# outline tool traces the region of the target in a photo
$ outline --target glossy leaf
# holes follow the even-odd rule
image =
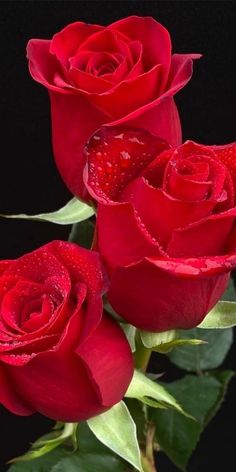
[[[205,425],[207,425],[216,414],[217,412],[220,408],[224,400],[230,380],[235,376],[235,372],[230,370],[227,370],[223,371],[212,371],[211,376],[217,380],[220,384],[220,390],[218,398],[216,402],[208,413],[207,417],[205,419]]]
[[[62,459],[66,457],[68,453],[65,449],[59,447],[38,458],[34,459],[30,461],[25,461],[17,462],[10,466],[7,472],[48,472],[52,470],[50,469]]]
[[[106,412],[87,421],[89,427],[96,437],[104,444],[138,470],[142,472],[140,453],[136,431],[136,426],[131,416],[127,407],[124,402],[120,402]]]
[[[232,327],[236,325],[236,302],[226,301],[219,301],[216,305],[208,314],[202,322],[198,327],[205,329],[223,329]]]
[[[70,457],[65,458],[60,461],[55,465],[52,468],[50,472],[124,472],[124,464],[117,458],[112,455],[106,455],[87,453],[88,454],[82,453],[78,454],[74,454]]]
[[[218,330],[212,330],[196,328],[192,330],[186,330],[182,332],[185,337],[190,339],[199,338],[206,342],[208,344],[193,346],[183,346],[170,352],[168,355],[171,361],[180,368],[192,372],[200,372],[205,370],[217,368],[222,363],[230,348],[233,340],[233,334],[232,329]]]
[[[183,414],[187,414],[183,410],[180,405],[172,395],[161,385],[151,380],[142,373],[137,370],[135,370],[133,378],[125,395],[125,397],[130,398],[134,398],[139,400],[144,403],[157,408],[171,408],[175,409]]]
[[[71,199],[65,206],[58,210],[54,212],[37,214],[35,215],[20,214],[6,215],[0,215],[1,217],[15,219],[21,219],[41,221],[46,222],[44,221],[62,225],[68,225],[83,221],[90,217],[94,214],[93,208],[81,201],[76,198]]]
[[[96,454],[98,453],[103,455],[107,455],[111,454],[111,450],[105,446],[102,442],[100,442],[91,430],[88,425],[86,421],[79,423],[76,434],[77,434],[77,438],[78,448],[79,452]]]
[[[172,383],[167,386],[170,393],[176,397],[178,401],[182,403],[184,407],[189,410],[198,421],[193,421],[173,410],[153,410],[150,412],[151,418],[156,427],[156,439],[160,446],[176,466],[185,472],[187,463],[198,442],[203,429],[216,412],[223,400],[227,385],[233,373],[228,371],[221,374],[220,378],[209,376],[204,376],[198,377],[189,375],[178,381]]]

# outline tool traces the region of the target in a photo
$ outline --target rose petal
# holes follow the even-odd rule
[[[210,149],[214,152],[217,157],[228,169],[231,175],[234,184],[234,188],[236,188],[236,142],[222,146],[209,146]]]
[[[141,220],[149,232],[154,237],[165,247],[171,237],[173,230],[184,227],[190,223],[210,215],[215,205],[215,201],[206,200],[200,201],[186,201],[173,198],[161,189],[152,187],[144,178],[138,178],[130,183],[123,192],[121,197],[122,201],[131,201]]]
[[[180,200],[197,201],[199,202],[208,198],[211,192],[212,182],[210,181],[195,181],[187,176],[182,174],[173,168],[169,176],[168,183],[166,182],[169,191],[168,192],[172,197]]]
[[[33,409],[50,418],[66,422],[87,420],[90,417],[100,413],[104,410],[96,391],[96,387],[89,378],[86,368],[77,355],[71,352],[65,353],[63,350],[63,354],[55,353],[43,353],[32,360],[26,365],[21,367],[8,366],[9,375],[13,380],[18,392]]]
[[[181,58],[185,66],[184,69],[185,70],[184,77],[177,75],[176,80],[174,74],[170,88],[166,88],[166,90],[163,94],[152,101],[128,114],[119,119],[115,119],[111,125],[115,126],[128,123],[132,126],[136,126],[142,128],[147,129],[154,134],[166,140],[173,146],[178,146],[181,142],[181,130],[178,112],[172,98],[180,89],[184,87],[191,78],[192,74],[192,63],[193,59],[199,58],[201,55],[188,55],[187,59],[183,54]]]
[[[235,222],[236,214],[236,208],[234,208],[225,212],[213,215],[196,223],[193,223],[184,228],[176,229],[173,233],[167,248],[167,253],[173,257],[190,257],[213,256],[218,256],[223,254],[227,251],[228,241]]]
[[[56,58],[50,53],[50,47],[51,41],[49,40],[31,39],[27,45],[27,57],[29,61],[29,70],[31,75],[35,80],[51,90],[59,92],[66,95],[71,93],[70,87],[70,83],[63,82],[66,88],[61,88],[61,85],[56,85],[54,82],[55,74],[59,77],[63,77],[65,72],[58,62]]]
[[[91,251],[79,246],[76,244],[63,241],[57,241],[55,240],[45,246],[50,253],[60,261],[67,270],[73,283],[82,281],[83,283],[87,285],[88,289],[91,293],[101,293],[105,291],[107,282],[104,278],[104,271],[98,253]]]
[[[2,275],[11,263],[11,260],[1,260],[0,263],[0,275]]]
[[[106,264],[106,268],[110,271],[118,265],[126,265],[138,260],[147,255],[155,255],[160,254],[160,248],[156,240],[152,239],[145,227],[138,220],[135,214],[132,204],[128,203],[122,203],[124,204],[104,205],[98,205],[97,224],[97,242],[98,248]]]
[[[6,370],[3,365],[0,365],[0,382],[1,386],[0,393],[0,402],[2,405],[13,413],[18,415],[27,416],[33,414],[36,410],[29,405],[28,405],[26,401],[22,398],[17,390],[14,386],[14,382],[9,377]]]
[[[151,17],[145,17],[131,16],[117,21],[109,26],[108,28],[116,31],[119,31],[126,35],[133,40],[141,40],[143,47],[143,57],[145,70],[151,69],[153,67],[158,64],[163,64],[163,72],[161,88],[164,88],[168,77],[171,60],[171,42],[169,32],[161,24],[157,22]]]
[[[105,114],[92,106],[85,97],[78,95],[73,95],[67,96],[51,93],[52,129],[53,147],[57,165],[60,173],[63,177],[66,184],[75,195],[79,195],[83,198],[88,199],[88,195],[83,182],[83,172],[86,160],[83,150],[84,145],[94,131],[100,127],[105,122],[110,119]]]
[[[110,407],[119,401],[124,395],[127,389],[131,379],[133,371],[133,361],[131,351],[126,339],[122,331],[114,321],[104,315],[99,326],[93,334],[83,343],[77,348],[76,352],[84,362],[94,383],[95,383],[103,406]]]
[[[156,96],[157,92],[160,88],[162,80],[163,70],[163,66],[159,64],[141,75],[132,78],[128,78],[115,86],[111,91],[111,94],[109,91],[102,94],[95,94],[90,97],[91,102],[97,107],[103,109],[106,114],[110,115],[115,122],[121,118],[143,107],[150,103],[152,103]]]
[[[124,187],[131,180],[142,171],[144,167],[165,149],[168,148],[168,144],[158,138],[143,130],[116,128],[112,129],[108,129],[104,127],[95,133],[86,145],[85,151],[88,161],[88,168],[85,174],[85,182],[88,189],[98,201],[106,201],[110,199],[117,199],[119,194]]]
[[[174,90],[177,88],[178,90],[184,87],[186,83],[190,80],[193,72],[193,60],[201,59],[201,54],[173,54],[171,61],[171,65],[169,77],[168,82],[167,89],[169,88]]]
[[[55,276],[61,277],[61,282],[64,286],[66,292],[70,286],[70,280],[67,269],[60,262],[53,254],[46,250],[47,246],[46,245],[28,254],[26,254],[11,263],[5,273],[7,275],[14,275],[23,278],[28,279],[32,282],[36,282],[40,283],[44,282],[47,278]]]
[[[148,131],[166,141],[172,146],[177,146],[181,144],[182,140],[182,131],[178,111],[172,96],[162,99],[161,98],[141,108],[118,120],[115,120],[112,124],[106,123],[106,127],[115,126],[130,126],[140,128]]]
[[[109,301],[118,314],[132,324],[142,329],[152,331],[163,331],[180,328],[189,329],[199,324],[204,317],[219,299],[228,284],[229,274],[223,273],[230,270],[227,266],[226,257],[220,261],[215,260],[209,261],[210,268],[207,269],[208,260],[197,260],[199,267],[195,268],[189,260],[166,260],[146,259],[128,267],[120,267],[114,272],[111,282],[111,286],[108,296]],[[219,271],[219,275],[214,274],[213,267],[217,267],[216,271]],[[234,254],[233,266],[236,267],[236,258]]]
[[[124,57],[122,53],[112,53],[104,51],[98,52],[91,55],[91,51],[84,51],[79,54],[84,54],[84,53],[88,55],[88,59],[85,68],[87,72],[97,76],[104,75],[112,75],[114,71],[124,61]],[[81,69],[81,67],[77,65],[77,68]]]
[[[79,21],[70,24],[63,29],[59,32],[54,35],[51,41],[50,48],[50,53],[55,55],[60,62],[65,66],[68,66],[68,59],[75,54],[79,46],[89,37],[95,33],[101,31],[105,28],[99,25],[95,25],[87,24]]]
[[[99,93],[97,94],[103,93],[107,91],[111,88],[113,87],[113,83],[103,78],[92,75],[89,73],[71,67],[71,68],[68,73],[69,76],[72,81],[77,88],[80,89],[87,91],[89,93]]]
[[[81,339],[85,339],[98,325],[101,319],[102,313],[101,297],[106,290],[108,285],[108,279],[105,273],[98,253],[94,251],[89,251],[75,244],[58,241],[54,241],[48,245],[50,249],[62,262],[70,272],[72,283],[82,280],[87,286],[88,293],[87,298],[87,314],[82,321],[82,330]]]
[[[127,79],[131,79],[135,77],[144,73],[142,58],[143,54],[143,47],[141,42],[139,41],[132,41],[130,42],[129,43],[129,47],[132,57],[132,65],[126,77]],[[123,80],[125,76],[123,74]]]

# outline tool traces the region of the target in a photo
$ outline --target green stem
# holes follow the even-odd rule
[[[142,452],[141,455],[141,461],[143,469],[143,472],[157,472],[155,465],[151,462],[149,460]]]
[[[142,370],[144,373],[146,370],[151,356],[152,350],[145,347],[142,342],[139,334],[137,331],[136,340],[136,350],[134,356],[135,362],[135,366],[136,368]]]
[[[153,447],[155,432],[155,427],[151,424],[147,424],[146,445],[145,452],[141,451],[141,459],[143,470],[145,472],[157,472],[155,465]],[[145,372],[148,366],[149,361],[152,353],[152,350],[145,347],[142,342],[139,332],[137,330],[136,337],[136,350],[134,355],[135,363],[135,367]]]

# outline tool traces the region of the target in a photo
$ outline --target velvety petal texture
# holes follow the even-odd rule
[[[181,141],[181,127],[178,113],[173,97],[191,78],[193,60],[199,58],[198,54],[173,54],[170,36],[166,28],[151,17],[132,16],[118,21],[106,27],[86,24],[79,21],[68,25],[49,40],[31,39],[26,47],[30,73],[35,80],[49,89],[51,102],[53,146],[56,163],[65,182],[71,191],[84,199],[88,198],[83,182],[83,171],[85,160],[82,150],[90,135],[103,125],[112,126],[121,125],[144,128],[173,145],[178,145]]]
[[[97,246],[111,279],[108,299],[118,314],[134,325],[142,329],[152,331],[162,331],[178,328],[188,329],[198,325],[219,299],[225,290],[231,270],[236,267],[236,248],[235,165],[236,143],[225,146],[205,146],[189,141],[175,148],[171,148],[165,143],[144,130],[119,128],[108,130],[99,129],[93,136],[85,148],[88,162],[84,177],[90,196],[98,202],[97,227]],[[126,165],[123,165],[122,156],[126,156]],[[130,143],[136,143],[134,148]]]
[[[0,373],[1,388],[0,402],[7,408],[16,414],[27,415],[37,411],[53,419],[63,421],[80,421],[100,413],[121,400],[133,375],[133,362],[128,342],[118,324],[103,314],[102,294],[107,290],[107,279],[97,253],[89,251],[74,244],[60,241],[54,241],[14,261],[1,261],[0,268]]]

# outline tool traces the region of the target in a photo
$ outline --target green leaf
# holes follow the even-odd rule
[[[90,220],[89,219],[82,221],[83,222],[73,224],[68,240],[71,242],[74,242],[86,248],[90,249],[92,245],[94,233],[94,223]]]
[[[50,440],[49,435],[43,436],[45,437],[40,438],[32,445],[32,449],[25,454],[21,456],[15,458],[10,462],[30,461],[46,454],[56,448],[64,442],[69,438],[71,438],[73,443],[74,430],[75,431],[77,427],[77,423],[65,423],[63,428],[61,431],[57,431],[57,430],[50,434]]]
[[[124,464],[117,458],[112,455],[104,455],[88,453],[81,453],[76,455],[75,454],[70,457],[64,458],[60,462],[53,466],[50,472],[124,472]]]
[[[227,370],[223,371],[214,371],[210,373],[211,377],[215,378],[220,384],[220,390],[217,401],[209,412],[205,419],[205,426],[207,425],[216,414],[217,412],[220,408],[224,400],[230,380],[235,376],[235,372],[230,370]]]
[[[131,415],[135,422],[137,430],[137,435],[139,443],[146,443],[145,433],[146,429],[147,412],[147,408],[146,405],[135,399],[131,398],[125,398],[125,402],[128,408]]]
[[[98,439],[109,448],[129,463],[133,465],[136,469],[142,472],[140,453],[136,432],[136,426],[131,416],[127,407],[124,402],[120,402],[106,412],[87,421],[89,427]]]
[[[166,385],[170,393],[176,397],[178,401],[182,403],[184,407],[189,410],[198,421],[194,421],[181,415],[177,412],[172,410],[152,410],[150,413],[151,419],[156,427],[156,438],[160,446],[177,467],[184,471],[186,470],[186,466],[189,459],[199,440],[201,434],[205,426],[214,415],[218,409],[223,400],[227,384],[232,376],[233,372],[223,372],[219,377],[207,376],[196,377],[192,375],[188,375],[182,379],[173,383]]]
[[[223,329],[232,327],[236,325],[236,302],[226,301],[219,301],[216,305],[208,314],[202,322],[197,328],[210,329]]]
[[[124,323],[120,323],[122,330],[123,330],[130,345],[132,352],[135,352],[136,348],[135,338],[136,334],[136,328],[133,326],[129,324]]]
[[[192,372],[200,372],[205,370],[217,368],[222,363],[230,348],[233,340],[233,334],[232,329],[218,330],[211,330],[195,328],[191,330],[183,330],[185,338],[194,339],[200,338],[208,344],[193,346],[183,346],[170,352],[168,355],[171,361],[180,368]]]
[[[182,413],[182,414],[186,414],[181,407],[174,397],[161,385],[151,380],[142,373],[136,370],[135,370],[133,378],[125,395],[125,397],[138,399],[140,401],[153,407],[160,408],[173,408]]]
[[[66,205],[57,211],[49,213],[43,213],[35,215],[20,214],[6,215],[1,214],[0,216],[6,218],[12,218],[32,220],[49,222],[62,225],[68,225],[83,221],[90,217],[94,214],[93,208],[76,198],[71,199]]]
[[[9,467],[8,472],[48,472],[52,470],[50,469],[62,459],[66,457],[68,452],[64,449],[60,447],[55,449],[40,457],[27,462],[25,461],[17,462]]]
[[[101,443],[93,433],[86,422],[82,422],[78,424],[77,433],[77,438],[78,448],[79,452],[96,454],[98,453],[103,455],[107,455],[111,454],[111,450],[108,448],[102,443]]]

